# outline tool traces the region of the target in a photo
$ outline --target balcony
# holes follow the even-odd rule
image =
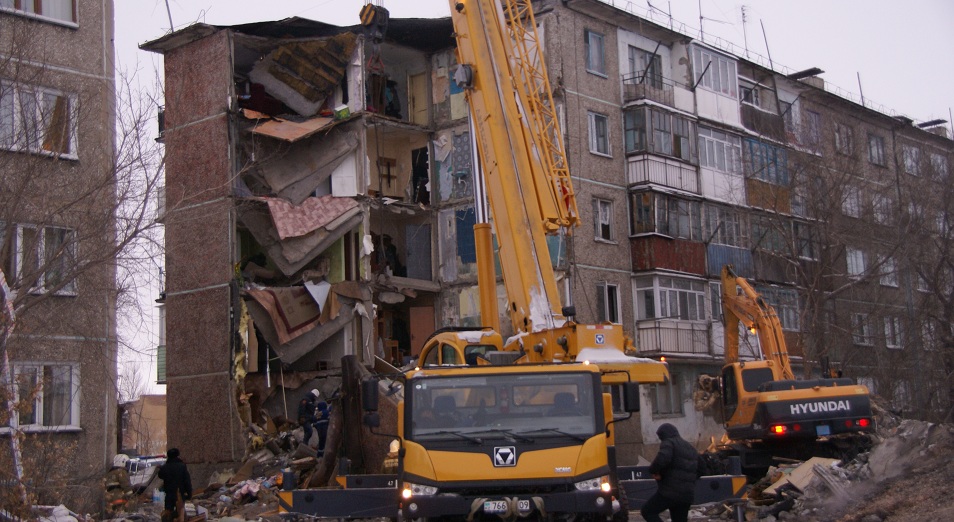
[[[623,98],[624,104],[640,100],[646,99],[671,107],[675,107],[674,92],[675,82],[671,80],[655,74],[645,74],[641,73],[632,73],[623,77],[622,81],[623,85]]]
[[[696,194],[700,193],[699,177],[695,167],[676,160],[644,154],[627,157],[627,181],[629,185],[650,183],[677,189]]]
[[[703,356],[722,357],[722,353],[715,353],[711,346],[708,322],[675,321],[664,319],[638,321],[636,327],[637,346],[641,355],[668,355],[673,354]]]

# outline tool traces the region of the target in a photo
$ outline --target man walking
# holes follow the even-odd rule
[[[303,439],[302,444],[308,445],[313,433],[313,429],[318,419],[316,415],[317,403],[320,393],[318,389],[313,389],[299,402],[298,411],[298,423],[303,429]]]
[[[184,501],[191,499],[192,493],[191,477],[186,465],[180,458],[180,451],[176,448],[170,448],[167,452],[167,461],[158,469],[158,476],[163,482],[163,490],[165,494],[165,510],[162,517],[163,522],[175,520],[184,521]]]
[[[676,427],[668,423],[664,423],[656,431],[661,443],[658,453],[648,469],[657,482],[657,492],[642,506],[641,513],[646,522],[661,522],[660,513],[668,508],[672,522],[687,522],[688,513],[694,498],[695,485],[698,478],[697,470],[699,455],[690,443],[681,438]]]

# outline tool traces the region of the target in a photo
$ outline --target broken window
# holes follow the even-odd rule
[[[601,282],[597,283],[597,322],[608,322],[616,324],[620,324],[619,309],[619,292],[618,285]]]
[[[595,198],[593,202],[594,223],[595,227],[594,234],[596,239],[601,239],[607,241],[613,241],[614,237],[612,224],[613,218],[613,208],[612,201]]]
[[[588,112],[589,140],[589,148],[590,152],[602,155],[611,155],[608,132],[608,119],[606,115],[596,113],[592,112]]]

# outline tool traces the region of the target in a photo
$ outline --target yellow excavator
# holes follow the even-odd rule
[[[768,466],[773,456],[799,458],[815,454],[825,454],[841,440],[846,440],[874,430],[869,390],[848,378],[826,378],[795,380],[781,324],[774,308],[743,278],[736,275],[730,265],[725,265],[721,271],[725,350],[725,364],[721,373],[721,403],[727,437],[742,458],[743,469],[757,470]],[[739,355],[740,324],[757,336],[763,357],[761,360],[741,361]],[[854,442],[845,442],[844,447],[853,446]]]

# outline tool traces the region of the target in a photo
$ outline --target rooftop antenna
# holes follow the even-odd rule
[[[749,52],[747,40],[746,21],[747,23],[746,9],[746,5],[741,5],[741,11],[743,30],[743,35],[744,43],[746,58],[749,58]]]
[[[704,20],[707,20],[723,24],[728,24],[728,22],[721,20],[705,17],[702,12],[701,0],[699,0],[698,4],[699,8],[700,32],[700,38],[704,43],[704,33],[703,24]]]
[[[859,90],[859,92],[861,99],[861,103],[864,108],[865,105],[865,100],[863,92],[862,85],[860,77],[860,72],[856,72]]]
[[[760,18],[760,24],[762,31],[763,35],[763,39],[765,43],[766,50],[768,57],[771,69],[774,70],[774,64],[771,55],[766,33],[764,26],[764,22]]]
[[[169,4],[169,0],[165,0],[165,4],[167,9],[167,13],[169,20],[170,28],[170,32],[174,31],[174,27],[171,14],[171,10]]]

